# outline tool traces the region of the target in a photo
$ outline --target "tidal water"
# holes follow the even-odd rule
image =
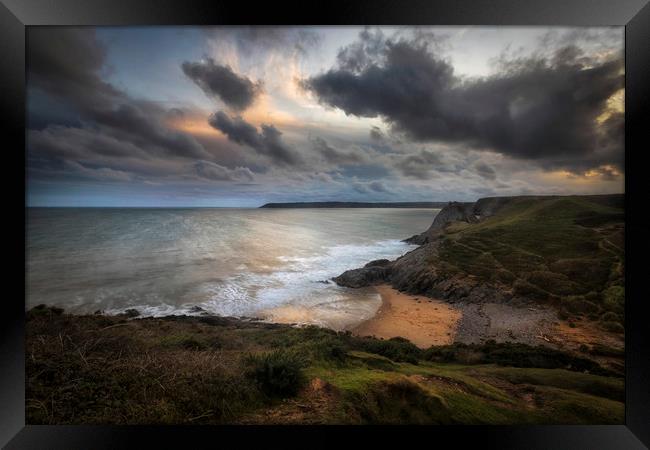
[[[359,267],[371,260],[382,258],[393,259],[414,248],[400,240],[427,229],[438,210],[422,209],[242,209],[208,208],[183,209],[133,208],[28,208],[26,257],[27,309],[41,303],[62,307],[72,313],[92,313],[100,309],[108,314],[116,314],[133,307],[145,316],[206,313],[230,316],[256,317],[277,322],[308,323],[339,329],[348,328],[372,316],[380,305],[380,297],[371,289],[350,289],[337,286],[327,280],[348,269]]]

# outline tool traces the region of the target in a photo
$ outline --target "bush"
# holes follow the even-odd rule
[[[547,300],[549,296],[547,292],[540,288],[534,285],[529,282],[522,279],[517,279],[513,284],[513,291],[515,295],[520,296],[526,298],[537,300]]]
[[[346,415],[353,417],[358,417],[361,423],[378,424],[443,424],[451,422],[449,410],[440,398],[426,391],[419,385],[402,378],[391,382],[384,381],[370,385],[364,393],[356,392],[349,394],[350,398],[346,405]]]
[[[575,371],[589,371],[590,373],[608,375],[609,371],[602,368],[596,363],[588,359],[573,356],[567,353],[541,346],[534,347],[518,343],[497,343],[493,340],[488,340],[484,345],[458,343],[445,346],[432,347],[425,351],[424,359],[441,362],[461,362],[467,364],[485,364],[494,363],[502,366],[521,367],[556,368],[562,368]],[[471,361],[466,358],[470,351],[472,356]]]
[[[557,295],[568,295],[581,293],[582,289],[579,285],[571,281],[566,275],[547,271],[537,270],[539,271],[533,271],[526,274],[526,281],[544,290]]]
[[[370,353],[374,353],[388,358],[396,362],[407,362],[413,364],[417,364],[422,355],[422,350],[409,341],[403,338],[397,337],[386,340],[382,340],[366,338],[359,338],[354,341],[354,348],[360,350]]]
[[[624,313],[624,308],[625,292],[624,287],[620,286],[612,286],[608,288],[603,292],[604,301],[603,304],[606,309],[619,313]]]
[[[591,302],[595,303],[599,303],[602,301],[602,297],[599,293],[592,291],[591,291],[586,294],[585,295],[585,299]]]
[[[586,259],[562,259],[555,262],[550,265],[550,270],[566,275],[569,279],[592,289],[600,290],[607,281],[609,277],[611,269],[610,261],[606,259]]]
[[[624,333],[624,328],[620,323],[616,322],[601,322],[601,327],[606,330],[612,332],[620,333]]]
[[[194,337],[190,335],[181,334],[183,335],[172,335],[162,338],[160,342],[163,347],[175,347],[190,350],[204,350],[208,348],[205,342],[201,341]]]
[[[613,312],[609,311],[600,316],[600,320],[603,322],[620,322],[620,318],[619,315]]]
[[[39,316],[62,315],[64,311],[64,309],[57,307],[52,306],[48,306],[44,304],[40,304],[30,309],[27,313],[27,317],[31,318]]]
[[[316,357],[331,361],[339,362],[339,363],[344,361],[347,354],[348,349],[340,340],[334,339],[324,339],[316,344],[314,347],[314,352]]]
[[[594,344],[589,352],[593,355],[602,356],[607,356],[620,358],[624,358],[625,354],[625,350],[606,346],[601,344]]]
[[[305,383],[306,379],[301,369],[307,364],[303,357],[294,352],[283,350],[276,350],[268,353],[248,355],[246,362],[248,369],[246,372],[247,377],[255,381],[260,389],[266,394],[270,396],[278,396],[283,397],[296,395],[300,389]]]
[[[565,308],[570,312],[576,314],[590,314],[597,313],[599,309],[598,305],[586,300],[584,296],[576,295],[578,296],[568,296],[564,298]]]

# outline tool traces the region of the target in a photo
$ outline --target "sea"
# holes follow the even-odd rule
[[[118,314],[134,308],[143,316],[188,315],[214,314],[223,316],[246,317],[283,323],[312,324],[341,330],[350,328],[374,315],[382,300],[372,288],[352,289],[338,286],[330,280],[344,271],[362,266],[369,261],[382,258],[395,259],[416,247],[401,241],[428,228],[439,210],[430,209],[356,208],[337,209],[151,208],[28,208],[26,230],[26,309],[42,304],[61,307],[72,314]]]

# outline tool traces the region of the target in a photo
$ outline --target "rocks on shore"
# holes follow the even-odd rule
[[[492,197],[478,200],[474,203],[450,202],[437,214],[431,226],[424,232],[405,240],[405,242],[421,246],[394,261],[383,259],[372,261],[361,268],[349,270],[331,279],[339,285],[354,288],[364,287],[386,283],[403,292],[414,294],[421,294],[450,301],[480,302],[489,299],[493,301],[510,301],[511,293],[478,282],[474,277],[461,274],[453,276],[439,272],[436,267],[428,263],[438,255],[439,238],[447,225],[453,222],[475,223],[493,215],[512,199],[508,197]]]
[[[132,308],[128,309],[126,309],[123,314],[124,315],[129,318],[132,318],[140,316],[140,312],[136,309]]]

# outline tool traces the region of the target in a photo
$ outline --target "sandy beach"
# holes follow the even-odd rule
[[[375,286],[382,299],[382,305],[375,316],[352,329],[353,333],[363,336],[373,336],[386,339],[394,337],[402,337],[409,340],[419,347],[426,348],[432,345],[443,345],[453,343],[458,323],[461,317],[461,312],[449,304],[442,301],[421,296],[412,296],[398,291],[387,285]]]
[[[500,342],[516,342],[534,346],[540,345],[577,352],[582,343],[588,346],[603,345],[612,348],[624,348],[616,334],[598,328],[586,321],[577,322],[578,326],[572,328],[558,320],[555,312],[550,308],[532,304],[516,306],[493,303],[474,304],[462,303],[451,304],[441,300],[407,294],[400,292],[388,285],[379,285],[374,288],[381,295],[382,304],[375,315],[350,330],[357,335],[388,339],[395,337],[404,337],[420,348],[427,348],[433,345],[444,345],[459,342],[470,344],[481,344],[490,339]],[[599,362],[607,364],[612,358],[607,357],[598,357]]]

